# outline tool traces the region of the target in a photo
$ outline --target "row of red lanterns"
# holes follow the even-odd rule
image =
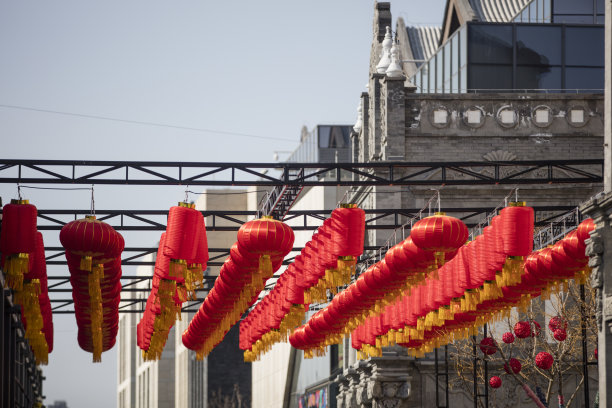
[[[408,346],[413,354],[419,356],[442,344],[448,343],[454,338],[462,338],[472,333],[486,321],[491,319],[494,310],[507,310],[508,305],[504,288],[520,282],[524,258],[532,251],[534,223],[533,209],[521,203],[513,203],[492,219],[481,235],[459,249],[456,256],[439,270],[437,277],[432,276],[421,285],[404,294],[395,302],[388,305],[381,314],[371,316],[352,333],[353,346],[361,352],[360,357],[381,355],[381,347],[396,343]]]
[[[114,347],[118,330],[118,309],[121,298],[121,254],[125,245],[123,237],[108,224],[98,220],[93,216],[86,217],[66,224],[60,232],[60,242],[66,250],[65,254],[69,270],[78,332],[77,337],[79,346],[84,350],[93,354],[93,362],[101,362],[101,353]]]
[[[435,282],[430,283],[425,290],[416,291],[387,307],[383,315],[371,317],[353,333],[353,346],[362,352],[362,357],[379,354],[380,347],[395,343],[399,343],[410,348],[411,352],[418,356],[453,340],[475,333],[479,327],[500,317],[507,317],[511,308],[517,306],[526,308],[532,298],[540,296],[560,287],[567,279],[576,279],[580,282],[584,280],[588,270],[588,261],[584,254],[584,241],[594,226],[591,220],[587,220],[580,224],[578,230],[571,233],[552,247],[537,251],[528,256],[524,263],[524,269],[517,275],[509,278],[511,283],[500,283],[491,297],[487,297],[483,286],[479,287],[476,298],[473,292],[465,295],[460,299],[454,298],[448,304],[448,297],[440,299],[441,303],[436,303]],[[456,279],[457,273],[448,273],[453,263],[440,271],[442,284],[442,293],[444,293],[444,284],[452,282],[449,275]]]
[[[237,242],[231,248],[230,255],[224,263],[212,289],[182,335],[183,344],[190,349],[196,351],[196,358],[201,359],[208,355],[216,345],[220,343],[229,330],[255,301],[264,287],[265,283],[282,264],[284,258],[291,251],[294,240],[294,234],[290,226],[266,216],[256,220],[250,221],[242,225],[238,232]]]
[[[43,238],[41,233],[37,231],[36,219],[37,215],[36,207],[25,200],[13,200],[3,207],[2,229],[0,235],[0,253],[2,253],[1,265],[6,277],[6,282],[14,291],[14,302],[21,306],[21,316],[25,331],[25,335],[35,356],[37,364],[48,364],[48,355],[53,349],[53,327],[51,307],[48,295],[47,274]]]
[[[281,340],[285,341],[288,335],[303,321],[306,305],[314,301],[326,302],[328,290],[335,294],[338,287],[349,283],[354,272],[357,260],[363,251],[365,228],[365,211],[352,204],[347,204],[333,210],[330,218],[326,219],[300,253],[281,275],[272,291],[262,299],[240,324],[240,347],[244,352],[244,357],[247,362],[255,361],[261,353],[268,351],[273,344]]]
[[[387,304],[400,297],[404,292],[420,287],[421,283],[427,279],[437,279],[438,270],[455,255],[458,248],[465,243],[468,237],[467,227],[459,220],[441,213],[418,221],[411,230],[409,237],[389,250],[383,260],[371,266],[352,284],[345,290],[334,297],[328,306],[313,315],[305,325],[297,329],[290,337],[290,342],[294,347],[304,350],[306,358],[323,353],[326,345],[339,343],[342,338],[364,322],[371,315],[378,315]]]
[[[189,299],[196,300],[196,290],[203,287],[203,272],[206,268],[209,257],[206,230],[204,218],[201,212],[196,210],[193,204],[179,202],[179,206],[170,207],[166,232],[161,235],[155,265],[151,291],[147,300],[143,316],[137,327],[137,343],[143,352],[143,359],[148,360],[158,360],[167,341],[169,332],[176,320],[181,318],[182,304]]]

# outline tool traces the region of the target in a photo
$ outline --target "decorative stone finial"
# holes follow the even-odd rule
[[[386,70],[387,77],[392,78],[399,78],[403,77],[403,71],[398,61],[398,52],[395,40],[390,51],[391,56],[391,60],[390,64]]]
[[[376,67],[377,72],[383,74],[385,73],[391,62],[390,57],[390,51],[393,43],[392,38],[390,26],[386,26],[386,32],[385,37],[382,43],[382,49],[381,58],[379,62]]]
[[[358,113],[356,122],[354,126],[353,125],[353,130],[357,133],[359,133],[362,127],[363,121],[362,111],[361,102],[358,106],[357,111]]]

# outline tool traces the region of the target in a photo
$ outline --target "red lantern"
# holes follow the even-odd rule
[[[493,338],[491,337],[486,337],[481,340],[479,347],[482,352],[487,355],[492,355],[496,353],[498,349],[497,344]]]
[[[500,377],[496,376],[492,376],[489,381],[489,384],[492,388],[496,389],[501,387],[502,383],[502,381]]]
[[[556,340],[561,342],[562,341],[566,340],[567,336],[567,333],[565,329],[559,328],[554,331],[553,336],[555,339]]]
[[[510,375],[511,371],[516,374],[517,374],[521,371],[522,365],[518,359],[514,358],[510,358],[507,364],[504,364],[504,370]]]
[[[427,251],[434,251],[436,254],[437,265],[442,266],[445,262],[444,257],[444,253],[453,252],[460,248],[467,241],[468,235],[468,231],[466,225],[460,220],[454,217],[446,216],[444,212],[438,212],[433,216],[427,217],[417,222],[411,229],[410,235],[414,243],[420,248]]]
[[[515,339],[514,334],[513,336],[512,332],[507,332],[503,334],[502,339],[504,343],[509,344],[513,343]]]
[[[29,262],[29,253],[34,252],[36,237],[37,213],[36,206],[29,204],[29,200],[11,200],[11,204],[6,204],[3,208],[2,228],[0,232],[0,251],[3,255],[4,259],[3,269],[5,273],[6,284],[11,288],[17,290],[21,290],[23,282],[23,275],[28,272]]]
[[[559,316],[555,316],[550,319],[549,324],[548,326],[550,330],[554,332],[555,330],[562,329],[567,329],[567,322],[563,317]]]
[[[365,235],[365,212],[354,204],[344,204],[339,208],[334,209],[331,216],[331,252],[337,259],[337,265],[340,272],[346,283],[350,282],[350,276],[355,273],[355,267],[357,259],[363,252],[364,239]]]
[[[530,336],[531,334],[531,327],[528,321],[520,321],[515,324],[514,329],[514,334],[519,338],[526,338]]]
[[[549,370],[552,366],[554,362],[552,355],[547,352],[541,352],[537,354],[535,358],[535,362],[536,366],[544,370]]]

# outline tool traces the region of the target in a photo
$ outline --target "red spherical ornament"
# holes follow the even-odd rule
[[[567,337],[567,333],[565,329],[559,328],[554,331],[553,337],[558,341],[564,341]]]
[[[502,383],[502,382],[501,378],[497,376],[494,376],[490,378],[489,383],[490,386],[495,389],[501,387]]]
[[[531,328],[529,322],[525,321],[520,321],[515,324],[514,329],[514,334],[519,338],[526,338],[530,336],[531,334]]]
[[[550,353],[546,352],[541,352],[536,355],[535,361],[536,365],[536,366],[544,370],[549,370],[552,366],[554,361],[553,357]]]
[[[485,354],[488,355],[492,355],[496,353],[498,349],[496,341],[491,337],[486,337],[481,340],[481,341],[479,346],[481,351]]]
[[[515,339],[514,334],[513,336],[512,332],[507,332],[503,334],[502,339],[504,343],[509,344],[513,343]]]
[[[555,316],[550,319],[549,324],[548,326],[551,331],[554,332],[558,329],[567,329],[567,322],[560,316]]]
[[[597,347],[594,351],[594,355],[595,359],[598,359],[598,351]]]
[[[509,375],[511,371],[516,374],[520,372],[522,367],[522,366],[519,360],[515,358],[510,358],[507,364],[504,364],[504,369]]]

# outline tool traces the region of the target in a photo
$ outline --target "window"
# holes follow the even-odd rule
[[[521,25],[517,27],[516,43],[517,51],[517,64],[542,65],[561,65],[562,53],[562,48],[561,44],[562,36],[561,27],[549,26],[531,26]]]
[[[540,89],[551,90],[560,90],[562,87],[562,74],[561,67],[531,66],[517,66],[517,81],[516,88],[519,89],[536,90]]]
[[[533,1],[529,6],[529,22],[534,23],[538,22],[539,13],[538,12],[537,2]]]
[[[490,25],[484,24],[482,25],[470,25],[468,32],[470,47],[470,63],[512,64],[513,57],[512,36],[512,25]]]
[[[602,90],[604,86],[604,68],[584,67],[566,67],[565,80],[565,88],[569,90],[577,89],[586,90]]]
[[[581,66],[604,66],[604,36],[602,27],[566,27],[566,41],[565,45],[566,57],[566,65]],[[596,50],[600,52],[593,52]]]
[[[349,145],[349,128],[345,126],[318,126],[319,148],[347,148]]]
[[[554,0],[554,8],[553,12],[556,14],[593,14],[593,0]]]
[[[444,75],[443,66],[443,53],[439,53],[436,58],[436,93],[442,93],[444,92],[443,83],[443,73]]]
[[[468,83],[469,89],[492,89],[497,90],[512,89],[512,66],[477,64],[479,65],[471,65],[468,74]]]

